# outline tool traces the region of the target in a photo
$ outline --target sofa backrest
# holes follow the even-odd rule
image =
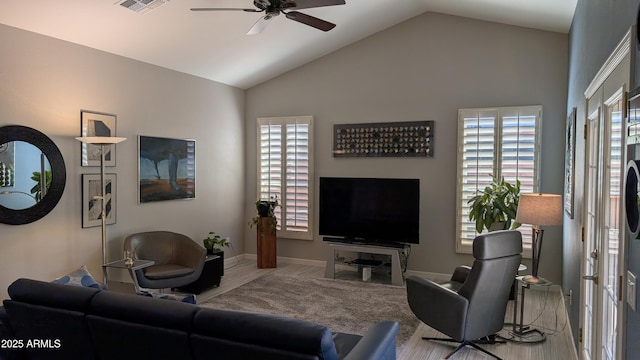
[[[101,358],[114,359],[191,359],[189,339],[194,316],[200,307],[176,301],[154,299],[149,297],[137,296],[109,291],[103,291],[94,297],[87,319],[94,343]]]
[[[306,360],[320,359],[329,360],[338,358],[331,331],[327,328],[318,324],[274,315],[250,313],[248,312],[202,308],[195,316],[193,325],[192,346],[195,359],[210,359],[212,353],[216,354],[216,359],[241,359]]]
[[[61,348],[50,351],[39,351],[27,354],[27,358],[42,359],[94,359],[101,358],[116,359],[139,358],[200,359],[247,359],[252,358],[290,360],[337,360],[338,356],[331,331],[326,327],[309,322],[272,315],[205,308],[186,303],[89,288],[50,283],[20,278],[9,287],[10,300],[4,300],[8,321],[17,339],[60,339]]]
[[[9,285],[8,293],[12,300],[5,300],[3,304],[7,313],[7,318],[14,336],[25,341],[42,340],[49,341],[44,350],[33,347],[24,346],[28,358],[49,359],[71,359],[75,358],[90,359],[97,359],[96,354],[92,345],[92,340],[85,316],[90,307],[93,297],[101,291],[94,288],[60,285],[27,279],[20,279]]]

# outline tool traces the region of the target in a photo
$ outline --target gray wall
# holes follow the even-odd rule
[[[568,36],[563,34],[535,30],[433,13],[425,13],[248,90],[246,113],[247,196],[245,216],[248,220],[255,211],[253,206],[256,196],[256,117],[311,115],[315,116],[315,180],[322,176],[395,177],[417,178],[421,179],[421,244],[413,247],[409,264],[409,270],[451,274],[454,265],[472,262],[471,255],[455,254],[457,112],[460,108],[543,104],[541,191],[552,193],[563,193],[563,157],[565,122]],[[374,158],[370,159],[332,158],[332,124],[415,120],[435,120],[435,156],[431,158]],[[324,260],[328,251],[315,230],[315,241],[278,239],[278,256]],[[547,230],[540,274],[556,282],[561,279],[561,228]],[[255,230],[246,229],[246,253],[255,253]]]
[[[211,230],[231,237],[236,252],[243,253],[244,219],[244,92],[236,88],[98,51],[51,38],[0,25],[0,126],[15,124],[32,127],[46,133],[61,150],[67,167],[67,184],[61,201],[49,215],[31,224],[18,226],[0,224],[0,298],[6,298],[6,289],[11,282],[20,277],[51,280],[85,264],[94,275],[101,277],[101,227],[81,229],[81,173],[99,173],[99,167],[80,167],[80,143],[73,138],[80,135],[80,109],[86,109],[117,114],[117,135],[129,139],[117,146],[117,167],[105,169],[109,173],[117,173],[117,224],[108,226],[107,231],[112,260],[121,259],[123,238],[130,233],[151,230],[170,230],[186,234],[199,242]],[[137,135],[196,139],[197,187],[196,199],[188,201],[167,201],[137,205]]]
[[[584,92],[596,74],[628,30],[636,21],[637,0],[619,0],[613,1],[595,0],[579,0],[577,6],[569,38],[569,76],[567,112],[573,107],[577,107],[577,129],[582,129],[585,123],[585,103]],[[573,294],[572,304],[567,304],[575,342],[577,346],[580,309],[580,284],[582,245],[581,240],[582,214],[584,207],[584,196],[583,192],[585,172],[584,168],[585,154],[585,142],[581,136],[577,136],[576,153],[576,187],[575,209],[576,217],[572,220],[565,216],[563,248],[563,288],[566,294],[570,289]],[[636,341],[627,341],[627,358],[631,358],[629,354],[637,354],[640,350],[640,344]],[[640,319],[637,314],[629,312],[630,327],[640,328]],[[627,254],[633,258],[640,256],[640,250]]]

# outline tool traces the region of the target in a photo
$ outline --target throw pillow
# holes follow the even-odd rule
[[[96,281],[87,269],[85,265],[82,265],[80,268],[51,282],[54,283],[95,288],[102,289],[102,285]]]
[[[196,304],[196,298],[195,294],[181,293],[162,293],[143,291],[138,292],[138,296],[139,295],[156,298],[161,299],[179,301],[192,304]]]

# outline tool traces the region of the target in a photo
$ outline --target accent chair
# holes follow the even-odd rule
[[[126,237],[123,250],[132,252],[137,259],[156,261],[154,265],[135,271],[135,275],[140,287],[154,289],[175,288],[185,286],[196,281],[200,276],[205,263],[206,249],[195,242],[190,238],[184,235],[167,231],[153,231],[133,234]]]
[[[450,339],[428,338],[422,339],[456,342],[461,344],[446,356],[446,360],[467,345],[498,359],[499,357],[477,345],[493,339],[493,335],[503,328],[508,300],[521,259],[522,240],[520,231],[496,231],[477,236],[473,242],[473,255],[475,259],[472,267],[462,266],[456,268],[450,281],[441,284],[415,276],[408,276],[406,280],[408,302],[413,313],[425,324],[450,337]]]

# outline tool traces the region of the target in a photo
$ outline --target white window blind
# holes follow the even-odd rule
[[[539,186],[538,166],[539,158],[539,129],[542,112],[542,106],[477,109],[460,109],[458,116],[458,149],[457,222],[458,234],[456,248],[457,252],[471,253],[473,240],[478,234],[475,228],[475,223],[469,220],[469,208],[468,201],[480,190],[484,189],[492,180],[492,176],[502,177],[514,185],[518,179],[521,183],[520,193],[538,192]],[[524,225],[519,228],[523,235],[524,254],[530,257],[531,247],[531,226]]]
[[[277,198],[282,207],[276,209],[276,216],[278,223],[278,235],[286,238],[303,239],[312,239],[311,218],[312,200],[311,202],[313,171],[312,130],[313,117],[309,116],[300,117],[268,118],[258,118],[258,173],[259,177],[258,186],[259,198],[263,200]]]

